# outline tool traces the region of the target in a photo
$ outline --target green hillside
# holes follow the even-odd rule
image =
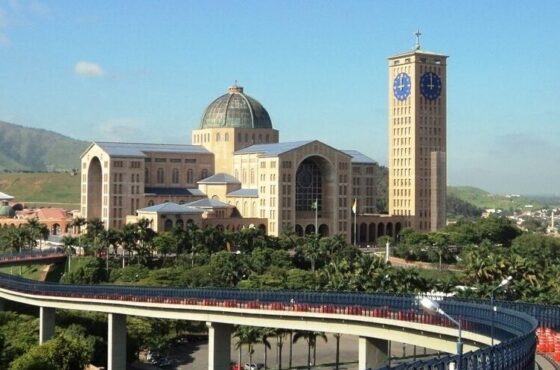
[[[42,171],[65,170],[79,167],[79,156],[87,146],[87,142],[76,140],[51,131],[40,129],[25,127],[0,121],[0,171],[8,170],[11,171]]]
[[[478,188],[465,186],[450,187],[448,189],[448,197],[455,197],[476,207],[482,209],[493,208],[497,208],[505,210],[516,209],[523,209],[527,205],[533,205],[533,209],[537,209],[543,207],[542,203],[523,196],[519,197],[511,197],[509,198],[504,195],[494,194],[490,193]]]
[[[25,202],[27,205],[34,204],[49,206],[60,206],[66,208],[75,208],[79,205],[80,187],[80,176],[67,173],[0,173],[0,191],[11,195],[15,197],[17,201]]]

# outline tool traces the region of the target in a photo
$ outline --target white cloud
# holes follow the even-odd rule
[[[103,69],[99,64],[91,62],[85,61],[78,61],[74,67],[74,73],[79,76],[90,77],[101,77],[106,74]]]

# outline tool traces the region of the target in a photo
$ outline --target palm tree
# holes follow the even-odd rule
[[[87,222],[87,236],[89,240],[90,238],[93,244],[92,246],[94,250],[99,248],[99,240],[100,236],[105,229],[104,223],[99,218],[95,218],[88,221]]]
[[[264,347],[264,369],[266,370],[267,368],[267,362],[268,358],[267,354],[268,354],[267,350],[272,348],[271,347],[270,343],[267,339],[275,334],[273,329],[265,328],[264,328],[260,330],[260,343],[262,343]]]
[[[31,247],[35,247],[37,243],[36,240],[46,240],[49,235],[49,231],[47,226],[39,222],[38,218],[29,218],[25,227],[29,230],[30,236],[30,240]]]
[[[76,228],[77,228],[78,234],[78,247],[80,248],[82,247],[81,243],[82,233],[82,227],[86,225],[88,223],[87,222],[86,218],[82,217],[77,217],[72,220],[71,225],[72,226]]]
[[[64,245],[65,251],[67,255],[68,263],[68,273],[72,272],[71,271],[71,259],[73,248],[73,247],[76,243],[77,238],[74,237],[70,235],[64,235],[61,240]]]
[[[105,259],[107,274],[107,279],[109,279],[109,248],[113,246],[113,250],[116,250],[116,246],[120,239],[120,232],[114,229],[110,229],[104,230],[99,234],[99,246],[101,250],[105,250]]]
[[[150,226],[152,221],[143,218],[138,220],[136,224],[137,230],[137,236],[139,244],[137,244],[138,264],[140,264],[140,258],[141,256],[145,258],[152,254],[152,242],[156,234]]]
[[[136,224],[126,224],[121,231],[121,236],[122,258],[122,268],[126,267],[125,266],[125,251],[127,251],[130,258],[130,255],[135,248],[138,241],[137,239]]]
[[[239,326],[235,331],[234,336],[238,339],[235,348],[239,350],[239,363],[241,366],[241,349],[243,345],[247,345],[247,351],[249,355],[249,364],[253,364],[254,345],[259,342],[259,333],[258,328],[252,327],[243,326]]]
[[[311,370],[311,365],[315,366],[316,362],[316,343],[317,337],[322,338],[326,342],[329,340],[324,332],[301,331],[297,331],[293,338],[293,342],[295,343],[302,338],[307,341],[308,345],[308,360],[307,358],[308,366],[308,370]],[[313,347],[313,364],[311,361],[311,350]]]
[[[276,329],[271,332],[276,336],[277,356],[277,366],[279,370],[282,370],[282,353],[284,342],[285,337],[288,332],[287,330],[283,329]]]
[[[305,242],[303,246],[303,254],[305,258],[311,263],[311,269],[314,273],[315,269],[316,262],[322,254],[320,248],[320,241],[321,235],[314,233],[310,233],[305,236]]]
[[[342,335],[343,334],[337,333],[336,333],[332,335],[335,337],[336,341],[336,348],[335,365],[335,369],[338,370],[339,370],[340,356],[340,339]]]

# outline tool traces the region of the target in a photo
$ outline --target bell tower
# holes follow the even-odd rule
[[[389,213],[393,215],[411,216],[411,227],[420,231],[433,231],[444,227],[446,223],[446,189],[447,185],[446,152],[447,145],[446,137],[447,114],[446,109],[447,81],[446,66],[447,56],[422,49],[420,43],[420,31],[416,34],[416,43],[414,49],[388,58],[389,86],[389,123]]]

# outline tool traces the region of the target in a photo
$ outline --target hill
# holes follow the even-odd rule
[[[0,190],[15,197],[15,200],[24,202],[28,205],[55,206],[59,206],[65,208],[78,208],[80,199],[80,176],[67,173],[0,173]]]
[[[543,204],[533,199],[522,196],[508,197],[504,195],[493,194],[478,188],[465,186],[450,187],[448,189],[448,197],[453,197],[470,204],[477,208],[485,209],[490,208],[499,208],[507,211],[509,210],[524,209],[526,205],[533,205],[533,209],[537,209],[542,208]]]
[[[43,171],[66,170],[75,168],[79,168],[79,157],[88,144],[87,142],[76,140],[60,134],[50,131],[41,129],[31,128],[0,121],[0,171]]]

